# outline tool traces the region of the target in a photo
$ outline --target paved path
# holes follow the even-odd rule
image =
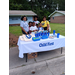
[[[61,49],[60,48],[58,49],[46,52],[42,52],[38,53],[38,57],[34,59],[28,59],[28,62],[25,62],[25,57],[22,59],[21,60],[18,56],[18,48],[16,47],[12,47],[14,48],[10,48],[9,53],[9,75],[32,75],[31,72],[34,71],[35,71],[35,74],[33,75],[66,75],[64,74],[65,72],[65,48],[63,48],[63,51],[61,55]]]

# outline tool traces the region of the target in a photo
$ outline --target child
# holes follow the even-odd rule
[[[42,23],[39,23],[38,31],[41,31],[45,29],[42,27]]]
[[[30,30],[31,25],[32,27],[32,22],[27,23],[29,24],[29,30]],[[29,31],[29,35],[31,32]]]
[[[30,31],[31,33],[37,31],[38,30],[35,24],[35,22],[32,22],[32,26],[30,27]]]
[[[38,17],[39,16],[34,16],[34,21],[32,22],[35,22],[35,25],[39,24]]]
[[[38,27],[39,27],[37,23],[36,26],[38,31]]]

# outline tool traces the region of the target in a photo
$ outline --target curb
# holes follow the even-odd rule
[[[40,69],[44,67],[47,67],[51,64],[49,63],[53,63],[55,61],[56,62],[58,60],[62,61],[60,59],[66,60],[64,58],[66,57],[64,56],[61,57],[55,58],[53,59],[40,62],[39,62],[32,64],[20,67],[12,69],[9,70],[9,73],[13,73],[14,72],[15,73],[19,72],[23,71],[21,72],[34,71]]]
[[[16,47],[17,48],[19,47],[17,46],[13,47],[10,47],[9,50],[13,49],[13,51]]]

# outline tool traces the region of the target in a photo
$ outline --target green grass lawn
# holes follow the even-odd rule
[[[9,26],[9,33],[11,33],[17,36],[22,35],[22,32],[20,26]]]
[[[65,24],[60,24],[54,23],[50,23],[51,31],[52,34],[53,30],[56,30],[56,33],[60,33],[60,34],[65,36]],[[17,36],[22,35],[21,29],[20,26],[9,26],[9,33],[11,33]]]
[[[60,34],[65,36],[65,24],[52,23],[50,23],[51,31],[52,34],[54,29],[56,32],[56,33],[60,33]]]

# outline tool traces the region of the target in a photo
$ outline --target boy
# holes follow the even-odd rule
[[[39,23],[38,31],[44,30],[43,26],[42,28],[42,23]]]
[[[29,30],[30,30],[31,25],[32,27],[32,22],[27,23],[29,24]],[[29,31],[29,35],[31,32]]]

